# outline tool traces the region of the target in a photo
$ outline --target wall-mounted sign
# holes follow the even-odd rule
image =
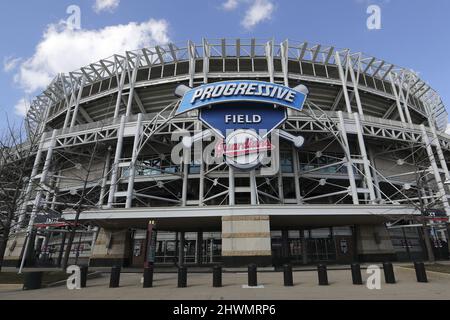
[[[302,85],[293,89],[282,85],[266,82],[246,80],[229,81],[203,85],[193,89],[181,85],[177,90],[176,94],[183,97],[176,114],[180,114],[199,109],[199,119],[224,139],[216,149],[220,154],[224,156],[228,164],[238,169],[245,170],[252,170],[261,163],[262,154],[274,150],[267,137],[269,133],[283,124],[287,119],[287,108],[297,111],[302,111],[308,92],[307,88]],[[287,133],[285,136],[296,138]]]
[[[258,81],[244,80],[238,81],[229,81],[203,85],[199,87],[190,90],[185,93],[177,112],[179,114],[192,110],[215,104],[230,102],[238,102],[247,101],[274,104],[299,111],[302,110],[307,94],[282,85]]]

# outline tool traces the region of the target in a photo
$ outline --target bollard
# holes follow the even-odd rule
[[[143,288],[149,288],[153,287],[153,278],[154,270],[153,266],[149,266],[149,267],[144,268],[144,275]]]
[[[414,265],[416,273],[417,281],[423,283],[427,283],[428,281],[425,266],[423,262],[414,262]]]
[[[288,264],[287,264],[285,265],[284,266],[284,286],[293,286],[293,274],[292,265]]]
[[[363,283],[362,278],[360,265],[358,264],[352,264],[351,267],[352,276],[353,284],[356,285],[362,285]]]
[[[383,266],[385,278],[385,283],[390,284],[395,284],[396,282],[395,276],[392,263],[388,262],[384,262],[386,263],[383,263]]]
[[[257,268],[256,264],[252,264],[248,266],[248,286],[251,287],[256,287],[258,286],[257,279]]]
[[[329,285],[328,280],[327,271],[327,269],[326,265],[320,264],[318,267],[318,272],[319,284],[320,286],[324,286]]]
[[[80,282],[81,288],[86,288],[87,284],[88,266],[80,266],[80,274],[81,278]]]
[[[110,284],[110,288],[117,288],[119,287],[120,279],[121,267],[119,266],[113,266],[111,270]]]
[[[183,266],[180,266],[178,272],[178,288],[186,288],[187,286],[187,268]]]
[[[213,287],[218,288],[218,287],[222,287],[222,267],[220,266],[214,266],[213,271]]]
[[[23,289],[24,290],[34,290],[41,289],[42,284],[43,272],[31,272],[25,274]]]

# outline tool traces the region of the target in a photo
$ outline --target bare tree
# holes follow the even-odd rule
[[[39,133],[29,131],[29,123],[25,120],[19,124],[11,124],[6,116],[7,122],[7,126],[0,134],[0,271],[3,263],[8,241],[13,231],[16,227],[20,228],[20,224],[24,218],[22,210],[25,201],[25,187],[32,171],[35,155],[38,148],[41,137]]]

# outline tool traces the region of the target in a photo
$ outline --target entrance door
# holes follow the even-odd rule
[[[205,265],[206,264],[216,263],[221,261],[221,242],[220,233],[212,233],[208,234],[204,234],[204,238],[207,237],[209,238],[203,240],[202,255],[202,261]]]

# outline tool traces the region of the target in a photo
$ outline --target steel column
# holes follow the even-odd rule
[[[194,84],[195,71],[196,67],[196,50],[195,45],[192,41],[188,41],[188,45],[189,63],[189,87],[193,88]]]
[[[443,183],[440,174],[434,155],[431,143],[428,134],[424,125],[420,125],[423,139],[423,143],[425,144],[426,149],[429,159],[439,191],[441,200],[448,216],[450,216],[450,207]]]
[[[136,57],[135,64],[131,77],[130,82],[130,89],[128,99],[126,113],[127,118],[131,115],[132,109],[132,105],[134,97],[135,86],[137,77],[137,73],[139,69],[140,63],[140,56],[139,53]]]
[[[118,84],[117,98],[116,101],[114,116],[114,119],[117,119],[119,116],[120,110],[120,106],[122,102],[122,97],[123,89],[126,77],[128,67],[127,63],[126,65],[123,69],[121,74],[120,79],[117,79],[119,83]],[[125,60],[124,63],[126,63]],[[118,75],[117,78],[119,78]]]
[[[251,200],[251,205],[257,205],[259,204],[258,195],[258,190],[256,180],[256,174],[255,170],[251,170],[253,171],[250,171],[250,182]]]
[[[378,175],[376,168],[375,161],[375,157],[372,148],[369,147],[368,152],[369,161],[371,162],[373,171],[373,176],[375,188],[375,192],[377,197],[377,199],[382,200],[382,195],[379,182]]]
[[[355,76],[354,72],[353,67],[351,64],[351,59],[348,55],[347,60],[347,67],[348,67],[351,78],[353,84],[355,97],[359,114],[360,114],[362,118],[364,115],[358,87],[359,85],[358,81],[359,79],[359,70],[358,73],[358,80]]]
[[[235,185],[234,170],[230,165],[229,167],[229,205],[235,205]]]
[[[138,150],[140,139],[142,128],[142,123],[143,115],[140,113],[138,116],[134,141],[133,148],[132,159],[130,165],[128,184],[127,194],[126,201],[126,208],[131,208],[134,194],[134,184],[135,180],[136,166],[138,154]]]
[[[270,80],[270,82],[274,83],[274,60],[273,45],[273,41],[270,41],[266,43],[265,47],[265,51],[268,67],[268,72]]]
[[[299,169],[300,167],[298,153],[295,147],[292,147],[293,161],[294,176],[294,180],[296,200],[298,205],[302,204],[302,200],[300,186],[300,181],[299,183],[300,176]]]
[[[373,183],[370,165],[368,158],[364,139],[363,130],[358,113],[353,113],[357,130],[357,134],[359,147],[363,160],[364,172],[364,174],[369,192],[371,203],[374,203],[376,199]]]
[[[208,44],[206,39],[203,39],[203,48],[204,52],[203,61],[203,65],[204,81],[203,79],[204,84],[207,84],[208,82],[209,67],[210,57],[210,53],[211,49],[209,44]]]
[[[70,128],[72,128],[76,125],[76,121],[78,116],[80,102],[82,95],[83,90],[85,82],[85,80],[86,79],[82,78],[81,83],[79,89],[78,95],[77,97],[75,106],[74,111],[72,117]]]
[[[117,144],[112,171],[110,188],[108,200],[108,208],[112,208],[114,202],[116,189],[117,189],[117,185],[119,166],[121,158],[122,152],[124,135],[125,123],[125,116],[122,116],[118,133]]]
[[[18,230],[20,227],[20,223],[24,220],[27,210],[28,203],[30,199],[34,183],[34,181],[38,173],[42,157],[46,135],[44,132],[41,137],[40,143],[36,154],[32,171],[26,190],[24,199],[19,216],[19,221]]]
[[[397,88],[395,83],[393,74],[390,71],[389,75],[393,92],[395,97],[397,108],[398,111],[400,116],[401,122],[406,123],[405,117],[403,112],[399,96],[397,92]],[[401,87],[400,88],[401,90]]]
[[[104,202],[104,199],[106,191],[106,187],[108,179],[108,175],[110,170],[111,154],[111,149],[110,147],[107,151],[106,155],[105,166],[104,170],[103,175],[100,193],[99,199],[98,206],[99,207],[101,208]]]
[[[351,195],[353,200],[353,204],[358,205],[359,203],[358,195],[357,190],[355,178],[353,168],[353,163],[349,144],[342,111],[338,111],[340,133],[343,139],[344,146],[344,151],[347,159],[346,163],[349,179]]]
[[[345,100],[347,112],[350,114],[352,113],[350,98],[349,98],[347,86],[347,73],[344,73],[340,56],[338,51],[336,51],[336,56],[335,60],[338,67],[339,74],[342,84],[343,92]]]
[[[433,135],[433,139],[436,143],[436,148],[441,167],[444,172],[446,180],[450,182],[450,175],[446,160],[441,146],[440,141],[435,128],[434,123],[431,122],[433,121],[427,121],[430,123],[430,127]],[[450,191],[450,184],[448,187]]]
[[[33,209],[31,214],[30,219],[27,230],[27,240],[25,245],[24,252],[20,266],[19,273],[22,273],[28,250],[30,243],[30,236],[33,229],[35,219],[38,213],[41,203],[41,199],[43,195],[44,184],[45,184],[50,167],[53,154],[53,150],[56,144],[57,130],[54,130],[52,136],[50,144],[47,151],[47,154],[42,173],[41,174],[39,186],[34,203]]]

